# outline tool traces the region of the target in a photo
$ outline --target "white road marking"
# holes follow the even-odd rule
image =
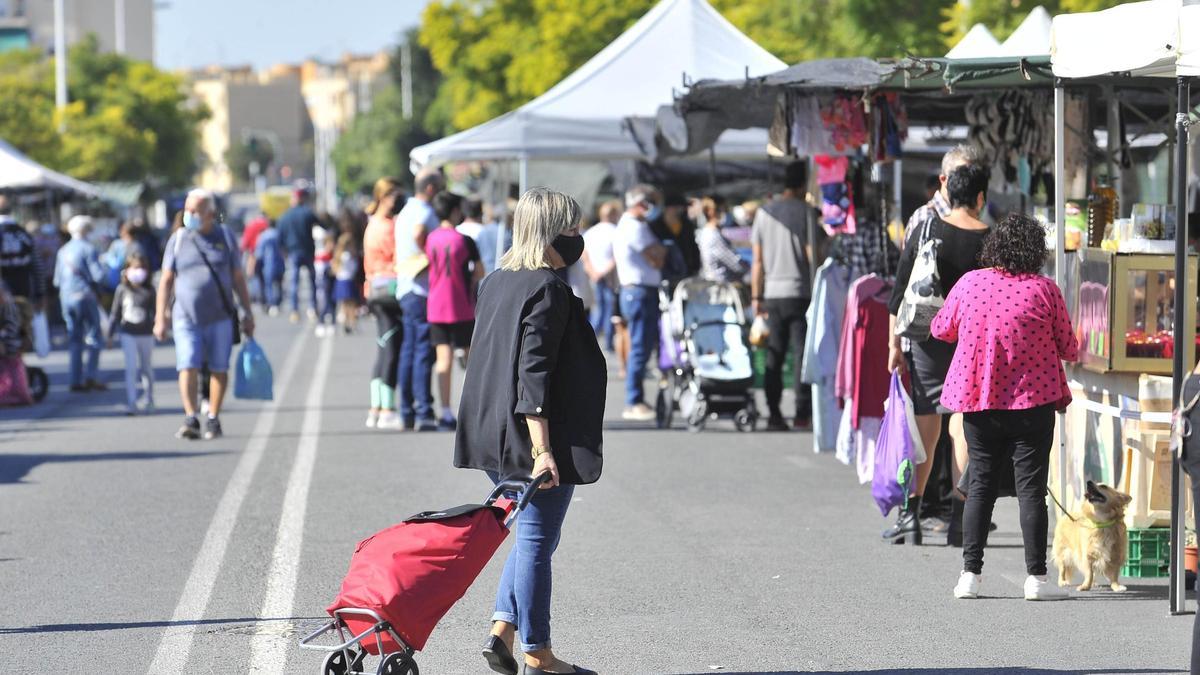
[[[267,584],[267,591],[259,616],[265,618],[290,617],[293,610],[308,499],[319,443],[322,415],[321,406],[335,341],[327,338],[322,343],[305,405],[305,413],[294,462],[285,493]],[[250,673],[283,673],[292,638],[287,635],[258,632],[251,641]]]
[[[253,431],[219,501],[171,619],[172,625],[165,630],[148,671],[152,675],[184,672],[197,629],[197,622],[203,619],[242,505],[251,485],[253,476],[264,455],[284,392],[289,390],[291,381],[302,360],[307,337],[304,331],[294,342],[288,354],[281,376],[275,383],[276,397],[260,412]]]

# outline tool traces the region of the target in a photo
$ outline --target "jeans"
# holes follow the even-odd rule
[[[400,414],[406,422],[413,419],[433,420],[433,402],[431,384],[434,354],[429,335],[429,324],[427,320],[427,297],[408,292],[400,300],[402,319],[402,338],[400,350],[398,380],[400,391]]]
[[[333,273],[327,270],[324,274],[318,274],[315,278],[315,284],[313,292],[317,297],[317,323],[337,323],[334,317],[337,309],[337,304],[333,299]]]
[[[769,413],[772,418],[782,418],[780,407],[783,386],[782,377],[789,349],[793,351],[795,359],[794,368],[795,418],[802,420],[812,420],[811,387],[803,383],[799,375],[802,365],[807,329],[806,313],[809,303],[809,298],[782,298],[778,299],[766,299],[764,303],[769,331],[763,387]]]
[[[82,297],[62,300],[61,306],[68,334],[70,386],[79,386],[88,381],[97,380],[98,361],[102,343],[101,326],[98,303],[95,297],[89,294]],[[86,366],[84,360],[86,350]]]
[[[562,525],[573,495],[574,485],[560,485],[547,490],[539,490],[517,519],[516,540],[505,563],[498,588],[492,621],[502,621],[515,625],[521,639],[520,649],[526,653],[551,647],[550,630],[550,618],[552,583],[552,557],[560,540]]]
[[[282,279],[267,279],[263,281],[264,301],[268,309],[271,308],[277,308],[282,302]]]
[[[142,387],[147,405],[152,406],[154,402],[153,396],[154,374],[152,363],[152,355],[156,339],[151,335],[130,335],[122,332],[119,337],[125,360],[125,385],[128,408],[135,408],[138,400],[138,390],[139,380]]]
[[[612,321],[612,317],[617,294],[607,282],[602,281],[594,284],[593,283],[594,301],[590,316],[590,322],[597,336],[603,335],[605,339],[605,348],[611,353],[614,349],[615,330]]]
[[[964,430],[969,452],[969,492],[964,508],[963,537],[964,570],[978,575],[982,572],[983,556],[994,506],[1000,486],[999,470],[1006,455],[1012,458],[1027,570],[1029,575],[1045,575],[1047,571],[1046,557],[1047,551],[1048,517],[1046,498],[1050,451],[1053,444],[1055,424],[1055,407],[1051,404],[1027,410],[993,410],[963,414]]]
[[[288,255],[288,262],[291,273],[289,285],[291,308],[293,312],[299,312],[299,297],[300,273],[302,269],[307,270],[312,289],[311,308],[315,311],[317,307],[317,282],[314,269],[313,258],[300,253],[293,253]]]
[[[626,286],[621,289],[620,296],[621,312],[628,326],[630,341],[630,349],[627,366],[626,389],[626,406],[632,406],[645,402],[644,381],[647,365],[658,344],[660,312],[657,290],[649,287],[641,286]]]

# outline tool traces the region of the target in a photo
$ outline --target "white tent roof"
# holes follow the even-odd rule
[[[978,58],[996,56],[1002,46],[986,26],[981,23],[976,23],[964,36],[946,55],[946,58],[955,59]]]
[[[663,0],[598,54],[544,94],[516,110],[478,126],[414,149],[410,155],[416,165],[437,164],[454,160],[536,158],[609,159],[637,157],[642,155],[624,126],[627,117],[653,117],[672,90],[682,88],[684,74],[691,79],[728,79],[762,75],[784,69],[786,65],[740,32],[704,0]],[[766,133],[761,129],[751,138],[743,132],[736,140],[717,144],[717,154],[765,155]]]
[[[1043,56],[1050,53],[1052,26],[1052,17],[1043,6],[1035,7],[1000,47],[999,56],[1021,57],[1032,56]]]
[[[99,192],[94,186],[49,169],[37,163],[4,141],[0,139],[0,191],[41,190],[60,190],[77,192],[91,197],[99,197]]]
[[[1105,11],[1061,15],[1053,19],[1052,62],[1055,75],[1070,78],[1080,78],[1116,73],[1129,73],[1136,76],[1200,76],[1200,0],[1149,0],[1116,6]]]

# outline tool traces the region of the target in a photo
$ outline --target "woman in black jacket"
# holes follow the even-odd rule
[[[607,380],[606,365],[584,306],[558,274],[580,258],[585,243],[579,233],[580,207],[571,197],[543,188],[534,188],[521,197],[514,213],[513,246],[501,261],[501,268],[487,277],[481,285],[470,361],[463,390],[455,448],[455,466],[483,470],[494,480],[551,474],[518,520],[516,542],[505,564],[496,599],[493,628],[483,652],[492,670],[510,675],[518,673],[511,651],[516,632],[520,634],[526,674],[594,672],[562,662],[550,649],[551,560],[575,486],[595,482],[602,471],[601,438]]]

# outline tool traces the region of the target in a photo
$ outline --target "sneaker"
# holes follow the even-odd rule
[[[399,415],[394,411],[381,411],[378,416],[378,420],[375,428],[382,430],[397,430],[401,428],[401,421]]]
[[[297,311],[292,311],[289,315],[289,321],[294,324],[298,323],[300,320],[300,315]]]
[[[954,596],[959,599],[978,599],[979,593],[982,576],[965,571],[962,571],[958,582],[954,589]]]
[[[379,413],[375,411],[369,411],[365,424],[366,428],[377,428],[377,425],[379,417]]]
[[[69,390],[72,392],[85,392],[89,391],[89,386],[82,384],[77,384],[73,385],[70,385]]]
[[[1029,575],[1024,584],[1024,596],[1027,601],[1049,601],[1064,600],[1069,598],[1068,592],[1049,581],[1046,575],[1037,576]]]
[[[132,404],[128,404],[125,409],[125,416],[135,416],[138,412],[136,406]]]
[[[93,391],[101,392],[109,390],[107,384],[97,380],[91,379],[86,382],[85,386],[88,390]]]
[[[325,337],[329,335],[324,324],[319,324],[314,328],[314,333],[315,337],[320,338]]]
[[[455,431],[457,427],[457,420],[452,416],[443,416],[437,423],[438,429],[442,431]]]
[[[424,419],[416,420],[416,427],[418,431],[423,432],[435,431],[439,429],[439,424],[434,418],[428,418]]]
[[[307,319],[311,322],[315,322],[317,318],[317,313],[315,309],[309,308],[306,313]]]
[[[632,421],[645,422],[655,420],[656,414],[654,410],[644,403],[639,403],[635,405],[625,408],[622,415],[623,420]]]
[[[405,431],[414,431],[416,428],[416,423],[415,418],[406,417],[402,419],[402,429]]]
[[[280,311],[278,306],[273,306],[268,308],[267,313],[269,317],[275,317],[279,315]]]
[[[223,431],[219,419],[210,416],[206,421],[204,435],[204,440],[213,440],[223,436]]]
[[[175,434],[176,438],[190,440],[198,440],[201,436],[200,425],[198,419],[193,416],[186,416],[183,424]]]

